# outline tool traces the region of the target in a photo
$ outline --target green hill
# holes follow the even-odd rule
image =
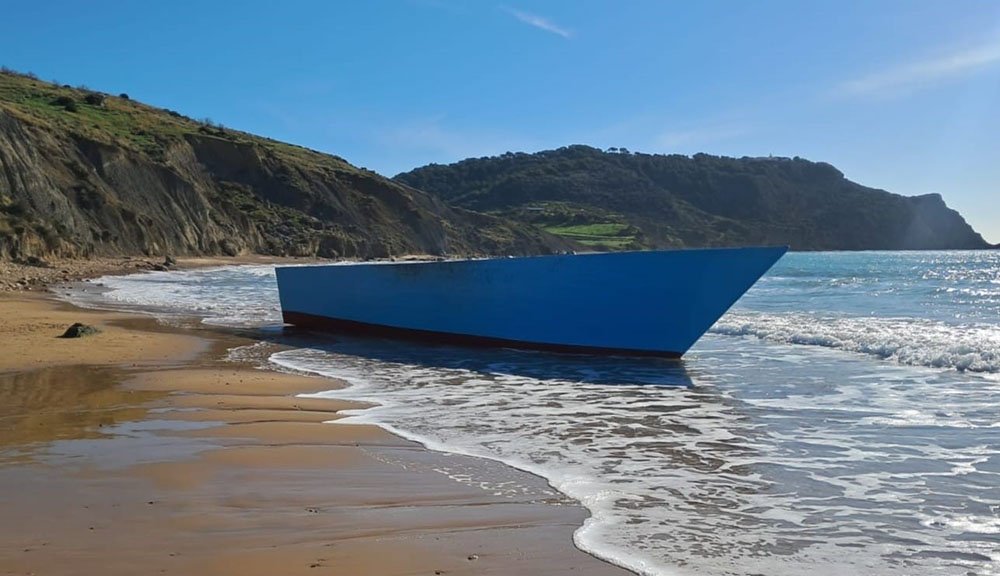
[[[0,72],[0,258],[14,259],[132,255],[201,255],[253,253],[337,257],[378,257],[410,253],[449,254],[506,254],[541,253],[568,248],[568,243],[533,227],[449,206],[437,198],[352,165],[338,157],[244,133],[130,100],[127,95],[107,95],[84,88],[60,86],[6,70]]]
[[[906,197],[854,183],[829,164],[796,158],[732,158],[698,154],[693,157],[606,151],[578,145],[532,154],[520,153],[466,160],[449,165],[429,165],[394,177],[397,181],[435,194],[453,205],[533,224],[553,233],[597,249],[786,244],[797,250],[928,249],[974,249],[990,247],[938,194]]]

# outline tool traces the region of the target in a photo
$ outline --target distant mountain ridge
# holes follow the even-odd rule
[[[142,104],[123,94],[117,96],[40,81],[32,76],[0,70],[0,259],[29,260],[34,258],[133,255],[233,255],[247,253],[332,257],[382,257],[413,253],[463,255],[544,253],[569,249],[571,243],[530,226],[449,206],[436,197],[347,163],[341,158],[187,118],[178,113]]]
[[[976,249],[992,247],[936,194],[907,197],[853,183],[832,165],[795,158],[733,158],[699,154],[689,156],[634,153],[576,145],[532,154],[512,153],[492,157],[472,158],[448,165],[429,165],[395,176],[396,181],[430,192],[453,205],[529,223],[597,249],[639,249],[646,248],[786,244],[797,250],[861,250]]]

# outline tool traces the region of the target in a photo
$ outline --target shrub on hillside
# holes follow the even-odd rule
[[[78,107],[76,101],[70,96],[63,95],[56,98],[52,103],[54,105],[63,107],[66,110],[70,112],[78,112]]]
[[[94,106],[103,106],[105,99],[105,95],[96,92],[92,92],[87,94],[84,98],[85,103]]]

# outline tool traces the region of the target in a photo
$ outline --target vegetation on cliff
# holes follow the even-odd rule
[[[450,207],[437,198],[352,165],[338,157],[233,130],[137,102],[124,94],[114,96],[79,87],[60,86],[6,70],[0,72],[0,258],[18,259],[128,255],[200,255],[252,253],[333,257],[380,257],[410,253],[445,254],[541,253],[568,248],[569,243],[530,226]]]
[[[955,211],[948,208],[938,194],[906,197],[854,183],[829,164],[796,158],[734,158],[697,154],[693,157],[636,153],[615,149],[606,151],[579,145],[531,154],[509,153],[499,156],[465,160],[451,165],[431,165],[395,176],[395,180],[435,194],[454,205],[534,224],[548,231],[598,249],[786,244],[797,250],[922,249],[973,249],[990,247]]]

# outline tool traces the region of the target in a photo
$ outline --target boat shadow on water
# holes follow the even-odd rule
[[[462,347],[395,340],[334,335],[301,330],[287,326],[276,330],[268,330],[256,337],[274,344],[325,353],[334,357],[349,357],[391,364],[416,366],[446,370],[461,370],[490,375],[509,375],[548,381],[556,381],[608,386],[649,386],[679,388],[690,388],[694,386],[693,377],[683,360],[616,356],[580,355],[493,348]]]

